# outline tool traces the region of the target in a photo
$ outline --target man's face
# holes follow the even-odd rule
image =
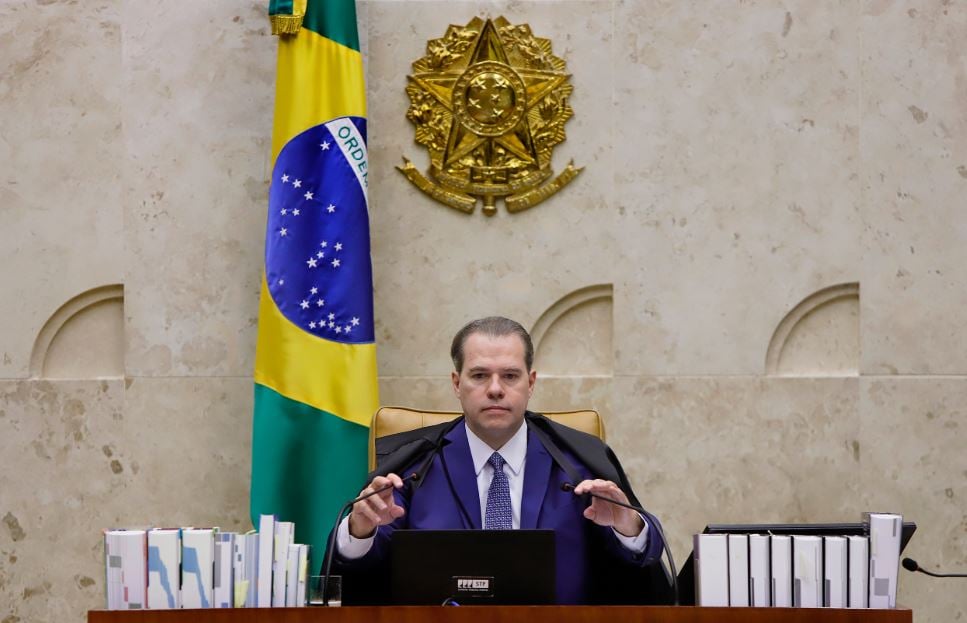
[[[452,372],[453,389],[461,403],[468,427],[479,437],[494,449],[498,449],[512,437],[523,421],[525,411],[536,380],[536,371],[528,371],[525,363],[523,342],[516,334],[494,337],[480,333],[473,333],[466,340],[463,347],[464,359],[462,372]]]

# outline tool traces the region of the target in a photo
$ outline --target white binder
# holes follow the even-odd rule
[[[182,608],[213,608],[214,540],[214,531],[210,529],[182,529]]]
[[[289,547],[294,541],[294,523],[278,521],[275,526],[274,560],[272,566],[272,593],[271,606],[276,607],[284,607],[286,603],[286,574],[288,559]]]
[[[272,575],[274,556],[275,528],[275,515],[261,515],[259,525],[259,547],[257,581],[257,589],[256,594],[258,607],[272,607],[272,599],[273,579]]]
[[[696,604],[700,606],[729,606],[728,553],[728,545],[727,536],[723,534],[696,534],[693,539],[696,587],[695,585]]]
[[[107,610],[141,609],[145,607],[147,587],[147,539],[145,530],[112,530],[104,532],[107,604]]]
[[[729,584],[729,606],[749,606],[749,555],[748,536],[744,534],[728,534],[728,554],[729,566],[728,570]]]
[[[218,532],[215,536],[214,591],[214,608],[229,608],[234,607],[234,578],[232,561],[235,547],[236,532]]]
[[[848,568],[847,541],[845,537],[833,536],[827,536],[824,540],[824,606],[834,608],[846,608],[848,603]]]
[[[796,535],[792,537],[793,547],[793,607],[816,608],[823,606],[823,583],[822,538],[817,536]]]
[[[772,605],[771,592],[770,561],[770,536],[753,534],[749,536],[749,565],[750,605],[757,607],[768,607]]]
[[[774,607],[792,607],[792,541],[791,536],[771,535],[771,562],[772,602]]]
[[[180,529],[153,529],[147,532],[148,554],[148,579],[147,608],[152,609],[178,609],[182,607],[181,596],[181,585],[180,568],[182,548]]]
[[[869,513],[870,537],[869,602],[869,608],[891,609],[896,607],[897,578],[898,574],[902,525],[902,518],[899,514],[879,513]]]
[[[848,586],[849,593],[848,608],[867,608],[869,603],[868,583],[869,579],[869,538],[864,536],[848,536],[848,571],[849,575]]]

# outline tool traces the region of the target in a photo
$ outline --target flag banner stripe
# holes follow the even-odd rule
[[[256,384],[253,435],[253,464],[259,467],[253,470],[251,488],[251,513],[256,527],[258,514],[279,514],[282,519],[295,522],[300,542],[314,545],[313,561],[321,560],[327,536],[339,507],[345,500],[350,499],[362,488],[367,465],[368,429],[302,403],[291,400],[260,384]]]
[[[309,0],[307,6],[302,28],[307,29],[356,51],[360,50],[356,19],[355,2],[334,2],[330,0]]]
[[[376,349],[374,344],[354,345],[334,342],[314,336],[301,329],[285,318],[275,305],[263,279],[260,303],[258,340],[255,375],[255,381],[272,388],[287,397],[364,426],[368,426],[378,406]]]
[[[314,32],[303,29],[298,35],[279,38],[276,90],[276,114],[274,120],[272,156],[273,165],[282,148],[289,140],[316,125],[344,116],[366,117],[366,108],[362,58],[359,52],[320,36]],[[326,73],[339,76],[339,83],[320,84],[320,73],[323,67],[327,68]]]

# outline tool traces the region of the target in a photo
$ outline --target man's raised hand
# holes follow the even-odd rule
[[[403,481],[398,475],[391,473],[386,476],[376,476],[367,487],[360,492],[360,496],[371,493],[388,485],[393,486],[381,492],[357,503],[353,506],[349,519],[349,532],[355,538],[367,538],[373,535],[378,526],[387,524],[404,515],[405,511],[402,507],[396,504],[393,491],[403,486]]]
[[[639,535],[644,526],[643,521],[637,512],[608,502],[592,496],[591,503],[584,511],[584,517],[599,525],[612,527],[619,533],[625,536],[632,537]],[[620,502],[627,504],[629,500],[621,489],[613,482],[600,479],[582,481],[573,489],[576,495],[591,493]]]

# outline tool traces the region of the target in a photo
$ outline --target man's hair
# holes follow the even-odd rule
[[[450,353],[456,372],[461,373],[464,361],[464,345],[470,335],[479,333],[492,337],[501,337],[509,335],[517,335],[521,340],[524,346],[524,355],[527,371],[531,371],[534,355],[534,348],[530,335],[518,322],[504,317],[492,316],[472,321],[459,330],[453,338]]]

